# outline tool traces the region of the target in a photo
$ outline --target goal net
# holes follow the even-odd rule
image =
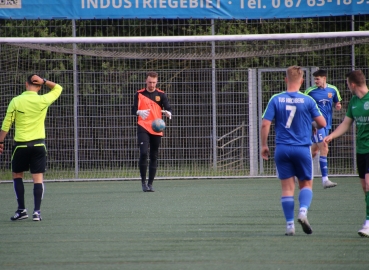
[[[344,109],[334,112],[334,128],[342,121],[351,94],[346,91],[345,74],[354,68],[362,68],[367,75],[367,58],[353,63],[352,59],[357,59],[368,50],[369,32],[361,32],[359,36],[353,33],[320,33],[285,35],[214,36],[139,38],[57,38],[26,38],[12,39],[0,38],[0,86],[2,90],[1,111],[3,116],[11,99],[24,91],[26,77],[32,73],[37,73],[64,86],[62,96],[50,107],[46,121],[48,157],[48,169],[45,179],[66,180],[139,179],[138,162],[139,155],[136,134],[136,118],[131,113],[133,96],[137,90],[145,87],[145,76],[147,71],[155,71],[159,73],[158,87],[166,92],[173,108],[172,120],[164,118],[167,124],[159,155],[158,179],[254,177],[275,176],[274,158],[267,162],[260,159],[259,131],[261,115],[270,97],[274,94],[284,90],[284,69],[291,65],[301,65],[305,71],[305,84],[301,90],[313,85],[312,72],[319,68],[328,70],[328,81],[339,89],[343,99]],[[354,152],[354,133],[350,132],[332,143],[329,156],[330,175],[355,175]],[[8,135],[0,169],[5,180],[9,180],[12,139],[14,128]],[[269,143],[273,152],[275,134],[272,129]]]

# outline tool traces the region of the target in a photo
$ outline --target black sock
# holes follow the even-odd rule
[[[24,193],[25,193],[24,187],[23,180],[22,178],[14,178],[13,181],[14,190],[17,198],[18,205],[18,209],[25,209]]]
[[[157,169],[156,167],[154,168],[150,168],[149,166],[149,177],[148,184],[151,185],[152,185],[156,174]]]
[[[144,184],[146,180],[146,177],[147,165],[141,165],[139,166],[141,179],[142,184]]]
[[[41,183],[35,183],[34,186],[33,195],[34,193],[34,211],[38,211],[40,210],[41,202],[43,195],[43,184]]]

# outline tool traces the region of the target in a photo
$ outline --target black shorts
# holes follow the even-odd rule
[[[369,173],[369,153],[367,154],[356,154],[357,160],[357,169],[359,174],[359,178],[364,179],[365,179],[365,174]]]
[[[13,146],[12,155],[12,172],[18,173],[30,170],[31,174],[40,173],[44,173],[46,170],[46,160],[47,152],[45,143],[42,139],[29,142],[25,143],[17,143]]]

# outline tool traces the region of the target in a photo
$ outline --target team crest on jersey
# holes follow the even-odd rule
[[[160,96],[155,96],[155,101],[159,102],[161,100]]]
[[[328,98],[332,98],[333,94],[332,96],[332,93],[328,93]]]
[[[368,110],[369,108],[369,102],[365,102],[364,107],[365,110]]]

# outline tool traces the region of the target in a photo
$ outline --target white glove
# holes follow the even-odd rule
[[[150,113],[150,109],[146,109],[148,110],[137,110],[137,113],[136,114],[142,118],[144,120],[148,117]]]
[[[165,110],[160,111],[165,114],[167,118],[168,117],[170,120],[172,115],[171,112],[166,110]]]

